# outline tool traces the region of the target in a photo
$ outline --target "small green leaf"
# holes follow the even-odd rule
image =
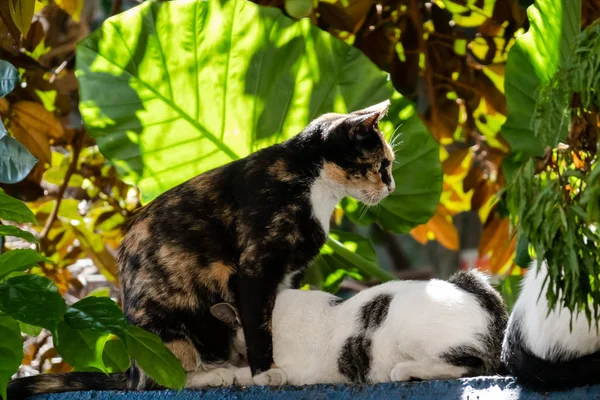
[[[170,388],[181,389],[185,386],[186,378],[186,374],[179,361],[168,348],[166,348],[159,337],[138,327],[129,325],[125,338],[125,343],[129,353],[142,369],[146,373],[151,377],[159,384]]]
[[[21,223],[25,223],[29,222],[38,225],[33,213],[23,202],[0,191],[0,219]]]
[[[19,325],[14,319],[8,316],[0,316],[0,347],[0,394],[1,398],[6,399],[6,386],[11,377],[18,369],[23,358],[23,342]]]
[[[110,297],[110,289],[107,287],[99,287],[101,288],[97,288],[91,291],[86,297]]]
[[[110,335],[106,333],[101,333],[85,330],[74,329],[62,320],[58,325],[56,343],[56,349],[66,362],[75,367],[82,367],[88,369],[93,369],[107,373],[108,371],[103,360],[103,354],[106,343]]]
[[[130,367],[130,358],[124,342],[121,339],[117,338],[112,340],[108,340],[105,345],[103,355],[103,361],[109,373],[113,373],[125,371]]]
[[[31,243],[39,243],[36,237],[31,233],[23,230],[17,227],[9,225],[0,225],[0,236],[9,236],[22,238]]]
[[[0,183],[4,183],[13,184],[21,181],[26,177],[38,161],[29,151],[25,146],[9,135],[0,118]]]
[[[35,0],[8,0],[9,5],[9,9],[11,17],[16,27],[17,27],[24,37],[26,37],[32,22],[33,17],[35,9]]]
[[[4,60],[0,60],[0,98],[4,97],[11,92],[19,81],[20,77],[18,70],[13,65],[8,62]]]
[[[127,324],[121,310],[114,301],[106,297],[96,297],[92,296],[83,299],[70,306],[64,316],[64,319],[73,329],[86,330],[103,333],[111,333],[120,336],[124,336],[127,329]]]
[[[30,336],[38,336],[41,332],[43,328],[25,323],[23,322],[19,322],[19,325],[22,332]]]
[[[6,280],[0,284],[0,310],[18,320],[29,324],[46,328],[54,332],[59,321],[66,311],[66,304],[59,292],[54,282],[44,277],[36,275],[23,275]]]
[[[7,276],[10,273],[14,271],[23,271],[41,262],[48,262],[52,263],[53,261],[40,255],[37,251],[30,249],[14,249],[0,255],[0,280]]]

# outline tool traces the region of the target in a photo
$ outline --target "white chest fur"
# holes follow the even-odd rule
[[[345,194],[344,187],[328,178],[325,171],[323,170],[313,183],[310,189],[310,193],[309,197],[313,211],[313,216],[321,225],[325,233],[329,234],[330,221],[331,215],[336,205],[342,198]]]

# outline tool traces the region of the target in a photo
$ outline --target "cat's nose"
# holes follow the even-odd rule
[[[388,191],[390,195],[393,191],[394,193],[395,187],[396,189],[395,183],[393,180],[388,186]]]

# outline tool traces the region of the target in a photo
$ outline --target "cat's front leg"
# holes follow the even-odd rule
[[[253,380],[256,385],[266,385],[279,386],[287,383],[286,377],[282,370],[273,366],[273,348],[270,324],[277,287],[277,281],[258,274],[251,276],[241,274],[237,286],[236,298],[246,342],[248,362],[253,376]]]

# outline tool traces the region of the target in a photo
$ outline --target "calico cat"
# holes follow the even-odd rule
[[[347,195],[373,206],[395,190],[391,168],[395,155],[377,126],[389,108],[389,100],[374,106],[347,114],[326,114],[313,121],[297,136],[200,175],[166,192],[141,209],[133,219],[120,248],[119,260],[124,312],[128,321],[158,335],[180,360],[188,375],[188,387],[230,385],[234,378],[232,370],[226,367],[231,362],[234,333],[231,327],[211,315],[210,306],[222,302],[232,302],[237,307],[248,348],[248,360],[256,385],[285,384],[285,374],[272,363],[271,314],[277,291],[298,285],[307,266],[318,253],[328,235],[330,217],[337,203]],[[39,378],[12,382],[9,389],[23,393],[54,391],[81,390],[86,384],[86,375],[59,376]],[[125,380],[112,377],[108,389],[122,389],[124,380],[128,389],[148,389],[156,386],[133,362]],[[97,383],[99,376],[89,375],[90,385]]]
[[[558,304],[549,312],[545,293],[541,293],[548,271],[545,261],[536,272],[536,266],[532,264],[524,280],[520,295],[511,314],[503,346],[502,359],[509,372],[521,382],[535,389],[544,390],[564,389],[587,384],[600,384],[600,337],[593,323],[589,325],[584,313],[573,315],[572,330],[570,326],[571,312]]]
[[[353,297],[344,301],[333,295],[320,291],[284,290],[277,296],[272,318],[272,327],[275,364],[283,370],[290,384],[297,385],[324,383],[367,383],[416,380],[447,379],[471,376],[496,374],[499,370],[502,339],[508,318],[508,313],[502,298],[490,285],[481,273],[461,270],[446,281],[394,281],[363,290]],[[213,315],[239,330],[239,351],[242,356],[244,349],[241,322],[236,309],[226,302],[212,307]],[[240,368],[236,373],[236,383],[243,385],[253,385],[249,368]]]

